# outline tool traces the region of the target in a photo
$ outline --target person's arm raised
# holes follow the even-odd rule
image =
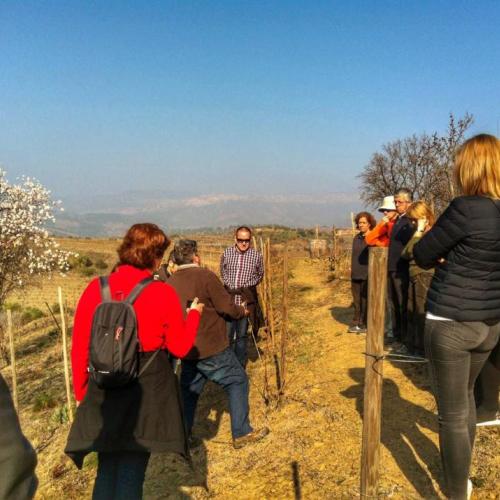
[[[211,273],[208,277],[207,284],[207,292],[217,313],[227,315],[235,319],[240,319],[245,315],[245,311],[243,307],[235,304],[231,295],[226,290],[215,274]]]
[[[467,234],[468,218],[466,212],[466,204],[459,198],[455,198],[450,204],[434,225],[413,247],[413,254],[417,265],[425,269],[429,269],[445,259],[447,255]]]

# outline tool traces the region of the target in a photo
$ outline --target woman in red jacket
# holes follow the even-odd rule
[[[80,298],[75,315],[71,356],[72,360],[74,392],[78,407],[75,421],[72,426],[65,451],[80,469],[86,454],[92,451],[98,451],[98,467],[93,494],[93,499],[140,499],[147,465],[150,453],[172,451],[187,455],[187,440],[181,407],[177,380],[168,359],[168,351],[177,357],[183,357],[193,346],[203,305],[195,302],[184,321],[182,307],[173,288],[159,280],[149,283],[142,291],[133,304],[138,329],[139,361],[145,368],[138,379],[122,387],[101,390],[88,374],[92,322],[95,310],[102,301],[99,279],[95,278],[87,287]],[[143,223],[130,227],[118,250],[119,264],[108,278],[112,300],[123,300],[139,282],[157,270],[170,241],[163,231],[153,224]]]

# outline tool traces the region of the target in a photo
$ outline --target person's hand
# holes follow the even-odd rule
[[[426,229],[428,225],[428,220],[425,218],[419,218],[417,222],[417,231],[422,232],[424,232]]]
[[[245,318],[246,316],[247,318],[250,314],[250,312],[248,308],[247,309],[247,305],[245,301],[244,303],[243,301],[242,306],[244,309]]]
[[[189,310],[194,310],[198,311],[200,315],[204,312],[203,311],[205,305],[202,303],[200,303],[198,297],[195,297],[192,302],[190,308],[189,306]]]

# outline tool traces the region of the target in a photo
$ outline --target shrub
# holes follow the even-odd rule
[[[11,310],[11,312],[19,312],[23,309],[22,308],[21,304],[17,303],[13,302],[15,303],[5,303],[2,307],[2,309],[7,310]]]
[[[80,273],[82,276],[89,277],[93,276],[97,274],[95,269],[91,267],[87,267],[80,270]]]
[[[103,270],[108,268],[108,264],[102,259],[97,259],[95,262],[95,267],[100,270]]]
[[[33,406],[33,411],[38,412],[48,409],[57,407],[57,400],[52,394],[44,392],[40,392],[36,397]]]
[[[40,318],[45,316],[45,313],[39,309],[35,307],[29,307],[23,310],[21,317],[21,322],[23,325]]]

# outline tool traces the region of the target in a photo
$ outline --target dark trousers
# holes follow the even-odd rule
[[[500,373],[500,342],[492,352],[480,373],[476,385],[476,399],[479,394],[479,402],[482,410],[488,414],[491,414],[493,419],[499,408]]]
[[[351,288],[353,301],[354,311],[353,323],[354,325],[366,327],[367,317],[367,297],[368,289],[367,280],[356,280],[352,279],[351,282]]]
[[[185,418],[189,434],[192,430],[197,403],[205,383],[209,380],[221,386],[228,395],[231,423],[232,437],[236,438],[244,436],[252,431],[249,421],[249,408],[248,397],[249,389],[248,378],[245,371],[232,350],[228,348],[221,352],[208,358],[200,360],[183,360],[181,377],[180,381],[184,405]]]
[[[98,468],[94,486],[92,500],[141,500],[143,496],[143,485],[148,462],[151,454],[147,452],[140,452],[125,451],[121,452],[98,452]]]
[[[432,277],[431,273],[422,272],[410,279],[408,296],[407,333],[406,345],[411,352],[418,354],[424,354],[424,336],[426,307],[426,300],[428,291]]]
[[[407,312],[408,300],[409,278],[408,273],[389,272],[389,286],[391,309],[393,336],[397,341],[406,343],[407,339]]]
[[[226,324],[228,337],[231,349],[235,352],[237,358],[241,365],[245,368],[248,360],[247,351],[248,316],[240,319],[227,321]]]
[[[474,397],[474,383],[492,350],[498,342],[500,331],[500,322],[493,326],[489,326],[482,322],[463,322],[431,320],[427,319],[425,329],[425,351],[429,360],[430,374],[433,391],[437,402],[439,418],[439,433],[440,451],[444,474],[448,490],[448,496],[452,499],[466,499],[468,479],[476,427],[476,409]]]

